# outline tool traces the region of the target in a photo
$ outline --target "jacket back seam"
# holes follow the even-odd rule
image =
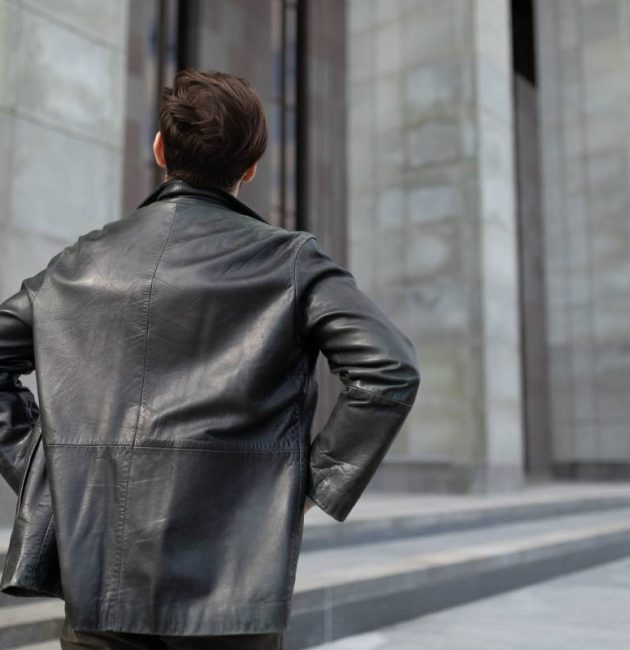
[[[64,252],[72,246],[66,246],[54,256],[49,262],[45,269],[39,272],[42,274],[42,280],[37,290],[32,293],[32,297],[27,287],[27,293],[31,299],[31,307],[33,308],[36,300],[47,279],[50,273],[60,261]]]
[[[121,528],[120,537],[120,556],[118,568],[118,576],[115,601],[109,613],[110,620],[113,615],[114,621],[114,625],[118,625],[118,605],[123,563],[124,563],[125,522],[128,497],[129,482],[133,458],[133,451],[138,430],[140,424],[146,374],[146,366],[148,351],[148,340],[150,325],[150,305],[153,286],[158,269],[170,238],[177,215],[178,206],[175,202],[173,214],[169,230],[161,250],[148,286],[148,294],[146,302],[146,321],[144,341],[144,353],[142,371],[142,378],[137,418],[131,446],[130,447],[131,451],[130,455],[124,494],[123,509],[122,515],[118,523],[118,527]]]

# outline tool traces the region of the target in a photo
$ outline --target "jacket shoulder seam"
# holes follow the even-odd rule
[[[155,279],[159,267],[171,237],[172,232],[177,216],[179,206],[175,203],[172,217],[168,233],[159,254],[156,264],[149,282],[148,293],[146,301],[147,309],[147,313],[144,337],[144,352],[142,369],[143,373],[140,396],[138,415],[135,426],[133,439],[134,445],[141,417],[142,403],[144,396],[144,387],[146,376],[146,370],[148,346],[148,338],[150,326],[150,313],[151,301]]]
[[[60,262],[64,254],[64,253],[77,245],[82,236],[80,236],[75,242],[66,246],[57,252],[48,262],[47,266],[38,273],[43,277],[36,291],[32,293],[31,304],[34,305],[36,299],[47,280],[49,272],[53,270]],[[27,293],[31,298],[31,293],[29,292],[28,287],[25,287]]]
[[[133,460],[133,451],[141,418],[142,406],[145,386],[148,343],[150,324],[150,308],[152,291],[156,275],[166,249],[170,240],[173,228],[177,217],[178,209],[177,202],[175,204],[169,230],[161,249],[149,283],[146,301],[146,322],[144,336],[144,349],[142,371],[142,378],[137,417],[131,447],[131,452],[124,493],[124,501],[117,525],[117,535],[120,528],[120,557],[118,561],[118,575],[115,593],[115,600],[109,617],[113,616],[116,625],[118,618],[120,590],[124,561],[125,525],[126,521],[130,474]]]
[[[39,287],[37,291],[33,292],[30,291],[26,285],[24,286],[25,290],[28,297],[32,305],[38,292],[39,292]],[[41,289],[41,285],[40,283],[40,287]]]

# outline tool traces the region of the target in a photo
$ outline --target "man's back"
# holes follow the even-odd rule
[[[180,446],[242,451],[298,449],[293,430],[301,391],[299,378],[305,371],[305,359],[296,345],[293,285],[293,262],[300,243],[311,235],[306,232],[290,232],[234,210],[228,204],[176,181],[164,185],[159,197],[122,219],[81,237],[48,270],[47,277],[34,302],[34,326],[38,341],[36,365],[41,376],[55,376],[54,386],[41,381],[40,398],[47,403],[59,392],[65,396],[44,422],[48,444],[88,443]],[[54,328],[50,322],[50,313],[55,315]]]
[[[281,632],[288,624],[307,495],[335,520],[343,521],[360,496],[411,408],[419,383],[414,346],[357,286],[351,273],[326,256],[311,233],[274,227],[226,191],[199,189],[176,179],[161,184],[131,215],[86,234],[51,260],[47,268],[24,282],[20,291],[0,306],[0,371],[16,375],[37,368],[39,413],[32,407],[30,425],[15,430],[12,447],[0,450],[0,471],[12,466],[12,483],[19,486],[17,515],[0,589],[19,595],[46,593],[64,598],[73,629],[175,635],[214,635]],[[310,429],[317,398],[315,364],[320,350],[344,384],[330,418],[311,444]]]
[[[173,634],[228,634],[251,626],[255,631],[274,631],[285,625],[298,551],[294,534],[299,527],[305,482],[303,456],[311,425],[303,415],[308,359],[295,344],[292,261],[306,233],[293,233],[231,209],[226,203],[173,181],[153,200],[126,217],[81,237],[52,263],[33,303],[33,324],[43,437],[52,496],[64,595],[76,627]],[[220,585],[233,585],[229,596]],[[85,602],[86,591],[97,596]]]

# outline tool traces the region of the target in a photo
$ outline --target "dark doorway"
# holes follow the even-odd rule
[[[529,478],[549,479],[551,466],[551,445],[548,378],[544,254],[544,239],[541,200],[537,77],[536,72],[535,6],[532,0],[512,0],[513,88],[515,124],[517,203],[520,279],[520,315],[523,368],[523,402],[525,470]]]

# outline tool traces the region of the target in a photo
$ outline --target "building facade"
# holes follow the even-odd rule
[[[151,154],[160,90],[182,66],[227,71],[251,79],[266,103],[271,139],[256,179],[239,196],[278,225],[312,231],[335,258],[354,272],[357,282],[415,343],[423,379],[417,403],[368,489],[480,492],[516,488],[526,481],[560,478],[630,478],[630,85],[630,4],[624,0],[130,0],[0,0],[0,298],[8,297],[59,250],[81,234],[127,214],[162,180]],[[341,384],[320,356],[320,401],[312,434],[324,424]],[[9,524],[15,498],[5,489],[0,492],[0,516]],[[35,376],[23,380],[36,393]]]

